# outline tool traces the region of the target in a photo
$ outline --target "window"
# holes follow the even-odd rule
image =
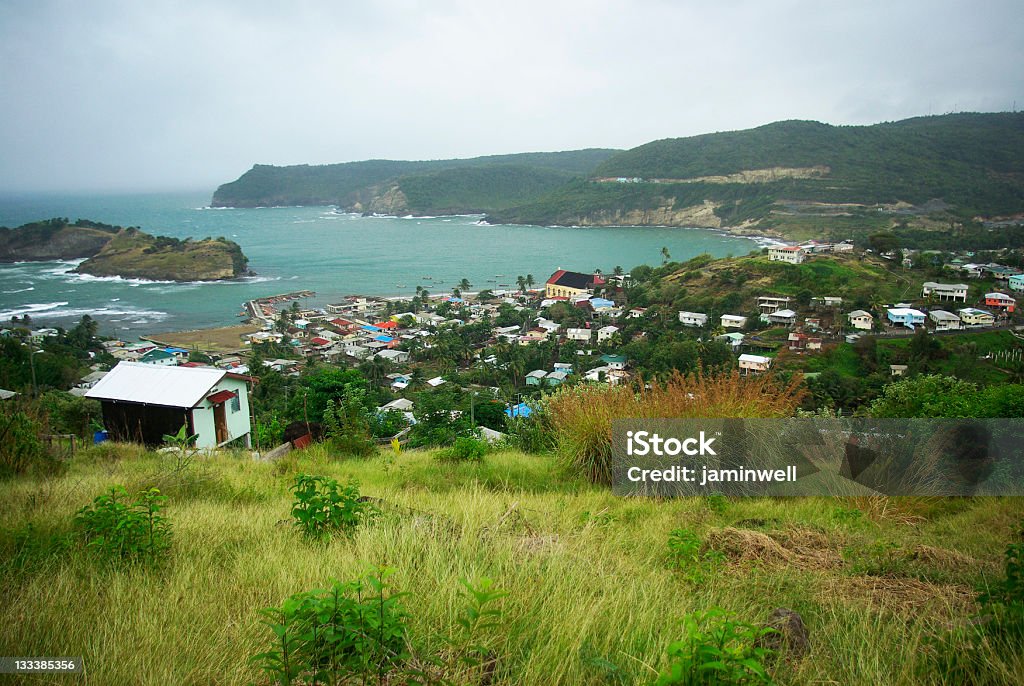
[[[231,400],[230,406],[232,413],[240,412],[240,398],[237,393]]]

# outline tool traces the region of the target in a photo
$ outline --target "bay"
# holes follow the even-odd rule
[[[102,332],[121,336],[234,324],[245,300],[297,290],[313,290],[318,295],[302,303],[321,306],[351,294],[411,297],[419,285],[433,294],[448,292],[464,277],[477,289],[516,288],[516,276],[531,274],[540,285],[558,268],[585,272],[660,263],[663,245],[676,261],[707,253],[718,257],[744,254],[759,247],[754,240],[702,229],[647,227],[594,227],[582,228],[488,225],[475,216],[417,218],[370,217],[341,213],[330,207],[208,209],[209,192],[118,195],[0,195],[0,225],[13,226],[50,217],[84,218],[113,224],[138,226],[146,232],[183,238],[226,237],[240,244],[257,276],[230,281],[202,283],[174,283],[94,277],[68,273],[77,263],[67,262],[0,264],[0,323],[27,313],[38,324],[70,326],[85,313],[99,320]]]

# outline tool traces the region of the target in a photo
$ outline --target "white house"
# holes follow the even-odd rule
[[[850,325],[854,328],[860,330],[865,330],[869,331],[872,330],[874,318],[872,314],[863,310],[854,310],[848,314]]]
[[[611,325],[597,329],[597,342],[602,342],[609,339],[614,336],[614,334],[618,332],[618,327]]]
[[[743,333],[736,332],[732,332],[719,335],[715,337],[715,340],[730,345],[735,352],[743,343],[745,337]]]
[[[969,285],[963,284],[945,284],[934,282],[924,282],[922,289],[922,297],[934,296],[938,300],[943,301],[966,302]]]
[[[388,350],[382,350],[374,356],[396,364],[402,364],[408,362],[410,358],[410,354],[405,351],[392,349]]]
[[[790,301],[790,297],[780,296],[758,296],[757,301],[758,307],[761,314],[770,314],[788,307]]]
[[[1016,275],[1011,275],[1008,280],[1008,284],[1010,289],[1015,291],[1020,292],[1024,291],[1024,274],[1018,274]]]
[[[975,328],[989,326],[993,326],[995,322],[995,317],[989,312],[975,308],[964,308],[957,311],[964,328]]]
[[[176,434],[186,424],[188,434],[197,435],[196,448],[211,448],[242,440],[247,447],[251,445],[249,403],[249,384],[255,382],[251,377],[210,367],[159,366],[128,362],[121,362],[85,393],[86,397],[99,400],[102,406],[104,426],[114,440],[156,445],[163,442],[163,436]]]
[[[792,326],[796,323],[797,314],[795,311],[787,309],[782,309],[766,315],[761,315],[761,320],[768,323],[777,324],[788,326]]]
[[[566,332],[566,338],[569,340],[590,342],[591,338],[591,329],[583,328],[568,328]]]
[[[929,318],[933,323],[936,331],[958,330],[961,329],[961,319],[956,315],[947,311],[939,310],[933,310],[928,313]]]
[[[679,321],[685,326],[692,327],[703,327],[707,325],[708,317],[706,314],[693,312],[681,311],[678,314]]]
[[[772,358],[758,355],[746,354],[741,354],[738,359],[741,374],[746,375],[756,374],[765,372],[770,369]]]
[[[769,248],[768,255],[770,261],[779,261],[794,264],[800,264],[805,260],[807,252],[799,246],[779,246]]]
[[[746,326],[747,321],[747,317],[743,316],[728,314],[723,314],[721,317],[721,326],[724,328],[742,328]]]

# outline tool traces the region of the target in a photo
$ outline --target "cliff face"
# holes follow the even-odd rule
[[[88,259],[76,268],[75,272],[100,276],[115,276],[156,280],[185,281],[205,281],[235,278],[247,273],[247,260],[236,243],[222,239],[198,241],[172,239],[164,237],[154,237],[134,229],[125,229],[112,239],[94,256]]]
[[[601,210],[577,216],[571,223],[578,226],[673,226],[703,228],[722,228],[722,221],[715,213],[716,205],[708,199],[703,204],[678,208],[670,203],[647,209],[627,209]]]
[[[386,187],[375,187],[370,189],[351,205],[349,209],[356,212],[387,215],[399,215],[408,213],[409,209],[408,201],[403,191],[396,183]]]

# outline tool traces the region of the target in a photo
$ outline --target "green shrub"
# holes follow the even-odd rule
[[[328,400],[326,409],[323,415],[324,434],[332,447],[344,454],[366,456],[375,453],[377,449],[371,434],[371,419],[363,404],[364,392],[360,389],[347,387],[347,394],[339,405],[333,400]]]
[[[437,455],[438,459],[463,462],[478,462],[482,460],[486,452],[488,447],[487,443],[479,439],[464,437],[460,437],[455,439],[453,443],[450,447],[440,450]]]
[[[46,474],[60,471],[62,464],[44,445],[39,436],[46,432],[44,423],[37,417],[24,410],[16,409],[0,412],[0,478],[7,478],[15,475],[33,472]]]
[[[704,550],[703,541],[692,531],[688,529],[677,529],[670,532],[667,544],[667,559],[669,568],[682,573],[688,580],[694,583],[701,583],[710,572],[724,561],[724,556],[721,552],[713,550]]]
[[[291,511],[295,525],[306,537],[319,540],[329,538],[335,531],[350,535],[362,523],[375,516],[377,511],[373,505],[361,498],[357,484],[340,485],[336,480],[321,476],[298,474],[291,489],[295,498]]]
[[[747,684],[773,684],[763,662],[772,654],[771,650],[759,646],[759,639],[775,630],[734,621],[722,610],[714,609],[684,618],[685,638],[670,644],[667,650],[669,664],[660,674],[656,682],[656,686],[689,686]]]
[[[389,410],[384,412],[375,414],[371,420],[371,432],[374,437],[381,438],[386,438],[393,437],[409,426],[409,423],[405,416],[402,412],[395,410]]]
[[[142,491],[134,502],[129,502],[129,494],[123,486],[114,486],[109,493],[96,497],[92,504],[82,508],[75,514],[75,524],[87,549],[101,560],[113,562],[140,561],[157,562],[169,552],[171,541],[171,526],[160,513],[166,500],[155,487]]]
[[[366,683],[372,678],[379,684],[409,657],[406,648],[406,615],[398,603],[403,594],[387,593],[386,580],[393,570],[376,567],[359,579],[345,583],[334,581],[331,587],[292,595],[279,607],[262,610],[267,625],[273,632],[273,647],[252,657],[276,684],[315,684]]]
[[[529,454],[535,454],[549,452],[555,448],[555,436],[551,424],[549,415],[543,409],[536,409],[529,417],[514,417],[506,420],[506,441],[510,447]]]
[[[728,511],[729,505],[728,499],[724,494],[718,493],[712,493],[705,497],[704,502],[708,509],[712,512],[718,515],[723,515]]]

